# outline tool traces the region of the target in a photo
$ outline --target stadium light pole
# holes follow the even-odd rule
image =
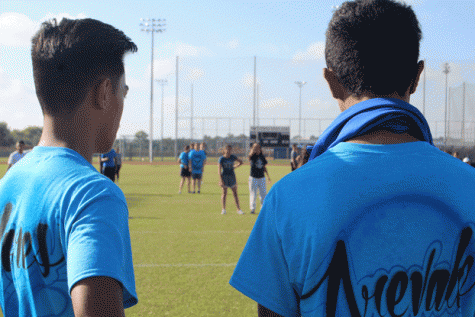
[[[139,24],[142,28],[141,31],[151,33],[152,37],[151,38],[152,42],[151,47],[151,84],[150,107],[150,125],[149,148],[149,159],[151,163],[153,160],[153,84],[154,56],[154,33],[162,32],[165,31],[164,26],[167,26],[163,23],[167,21],[164,19],[145,19],[141,18],[142,23]]]
[[[295,84],[299,87],[300,91],[299,98],[299,144],[301,144],[301,109],[302,111],[301,102],[301,94],[303,86],[307,83],[303,81],[296,81]]]
[[[450,71],[450,68],[448,63],[445,63],[443,72],[446,76],[445,87],[445,112],[444,125],[445,123],[444,130],[444,146],[448,145],[447,144],[447,127],[448,121],[447,123],[448,105],[448,99],[447,101],[448,95],[447,91],[448,89],[448,75]]]
[[[156,81],[160,86],[161,84],[161,94],[162,92],[161,101],[161,131],[160,148],[161,158],[162,162],[164,160],[163,149],[163,140],[164,120],[164,113],[163,115],[164,109],[164,84],[165,86],[168,82],[167,79],[156,79]]]

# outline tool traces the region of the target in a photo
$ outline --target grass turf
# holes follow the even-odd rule
[[[118,184],[125,194],[128,203],[130,216],[129,225],[131,237],[137,293],[139,298],[139,304],[126,310],[126,316],[257,316],[257,304],[227,284],[246,242],[257,216],[249,214],[249,191],[248,187],[249,165],[244,165],[236,170],[240,203],[245,215],[237,215],[232,192],[228,190],[227,215],[221,215],[221,206],[220,201],[221,189],[218,185],[218,169],[215,163],[205,166],[204,181],[201,194],[187,194],[186,183],[182,194],[178,194],[179,172],[179,165],[135,165],[124,162]],[[275,165],[271,162],[268,167],[273,183],[288,173],[290,167]],[[6,165],[0,163],[0,178],[5,173]]]

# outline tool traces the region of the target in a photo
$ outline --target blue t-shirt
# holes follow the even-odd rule
[[[234,155],[230,155],[230,157],[228,158],[221,156],[218,160],[218,162],[221,166],[222,167],[221,172],[222,175],[234,175],[234,163],[237,159],[238,158]]]
[[[285,316],[475,316],[475,267],[473,267],[475,256],[475,169],[443,152],[425,142],[414,142],[394,145],[377,145],[341,143],[280,180],[270,190],[230,282],[232,286],[270,310]]]
[[[65,148],[37,146],[0,180],[0,210],[1,214],[0,235],[2,246],[1,271],[0,288],[0,305],[5,316],[74,316],[70,294],[75,283],[86,278],[96,276],[106,276],[116,279],[123,287],[123,303],[125,308],[133,306],[137,303],[128,221],[128,211],[125,198],[119,187],[98,172],[94,167],[75,151]]]
[[[203,151],[199,150],[201,151],[192,151],[194,152],[190,155],[190,159],[192,168],[192,173],[195,174],[202,174],[202,171],[204,163],[206,159],[206,156]]]
[[[115,159],[117,155],[114,149],[111,149],[110,151],[106,153],[101,155],[101,158],[108,158],[108,160],[104,162],[102,162],[103,166],[103,168],[108,167],[114,168],[115,166]]]
[[[189,159],[188,157],[188,153],[186,152],[182,152],[179,157],[181,164],[180,163],[181,168],[189,167],[188,166]]]

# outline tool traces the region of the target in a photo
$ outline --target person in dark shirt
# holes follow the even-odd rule
[[[261,146],[257,143],[254,143],[250,151],[249,155],[250,167],[251,165],[249,181],[250,201],[250,213],[255,214],[256,204],[257,191],[259,191],[261,206],[263,203],[267,192],[266,188],[266,184],[265,173],[270,183],[271,180],[266,168],[267,162],[265,157],[262,152]]]
[[[235,156],[231,154],[232,149],[231,145],[226,145],[223,150],[224,155],[219,158],[218,163],[218,167],[220,179],[219,185],[221,186],[223,190],[221,198],[222,204],[222,210],[221,214],[226,214],[226,203],[227,189],[231,188],[235,200],[236,206],[238,210],[237,213],[241,215],[244,214],[240,207],[238,195],[237,190],[237,184],[234,169],[242,165],[243,164],[242,160]],[[234,162],[238,162],[237,166]]]

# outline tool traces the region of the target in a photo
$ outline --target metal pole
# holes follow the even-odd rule
[[[425,112],[426,96],[426,69],[425,60],[424,63],[424,68],[423,85],[423,111],[422,111],[424,118],[425,116]]]
[[[191,98],[190,103],[191,109],[190,126],[190,142],[193,142],[193,108],[194,104],[193,97],[193,83],[191,83]]]
[[[254,77],[253,88],[254,90],[253,95],[254,93],[253,100],[253,126],[256,127],[256,83],[256,56],[254,56]],[[257,139],[257,134],[256,136],[256,141]]]
[[[462,100],[462,125],[461,134],[462,146],[464,146],[465,136],[465,99],[465,82],[463,83]]]
[[[448,145],[447,144],[447,131],[448,129],[447,124],[448,98],[448,74],[450,71],[449,64],[447,63],[445,63],[443,73],[445,73],[446,77],[445,86],[445,106],[444,125],[444,146]]]
[[[257,82],[256,87],[256,143],[259,143],[259,113],[258,115],[259,107],[259,85]]]
[[[143,19],[139,19],[145,23],[140,23],[141,28],[142,27],[141,31],[150,32],[152,36],[151,55],[151,83],[150,106],[150,119],[149,152],[149,159],[151,163],[153,160],[153,81],[154,59],[154,32],[162,32],[166,30],[162,28],[166,25],[157,23],[162,23],[166,21],[165,19]]]
[[[175,136],[174,149],[175,159],[177,158],[178,148],[177,144],[178,132],[178,115],[179,95],[179,56],[177,56],[176,59],[176,91],[175,110]]]
[[[164,160],[163,145],[164,122],[164,113],[163,115],[164,109],[164,85],[168,83],[167,79],[160,79],[155,81],[160,85],[161,85],[161,107],[160,111],[161,117],[160,115],[161,121],[161,127],[160,148],[161,158],[162,162]]]

